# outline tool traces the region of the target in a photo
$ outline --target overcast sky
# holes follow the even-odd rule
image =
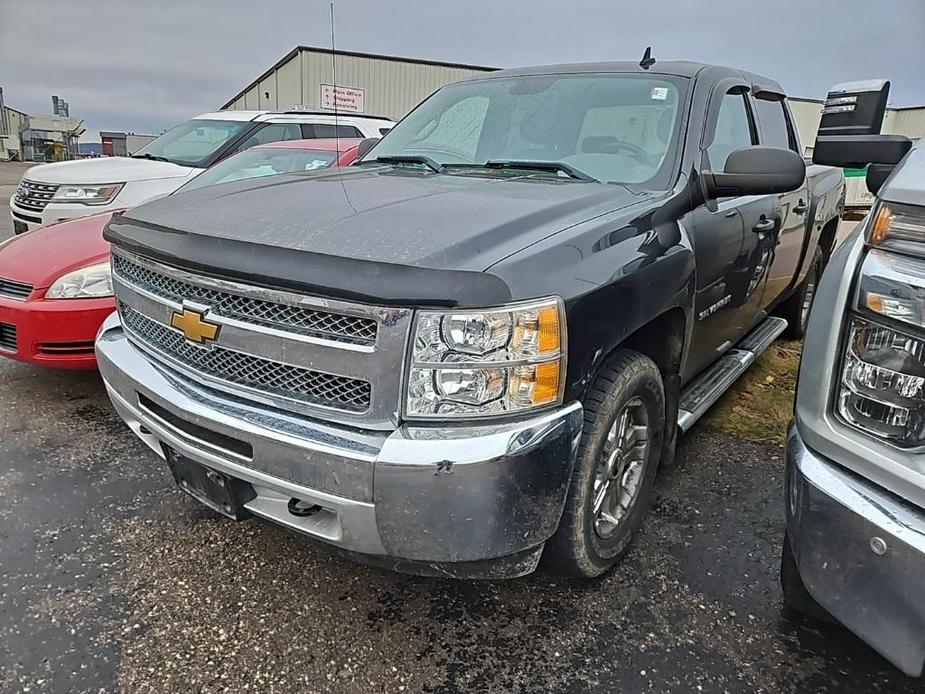
[[[545,0],[337,0],[336,5],[337,48],[502,67],[561,62],[638,59],[648,43],[658,59],[682,58],[742,67],[778,79],[792,95],[821,98],[834,82],[883,76],[892,80],[891,101],[897,105],[925,104],[925,0]],[[219,107],[296,45],[330,45],[329,0],[0,0],[0,81],[7,105],[32,114],[50,113],[52,93],[69,101],[71,115],[85,119],[88,134],[81,141],[97,141],[99,129],[156,133],[195,114]]]

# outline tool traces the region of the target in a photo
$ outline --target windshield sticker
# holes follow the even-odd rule
[[[665,87],[653,87],[651,91],[651,100],[655,100],[662,101],[666,100],[668,95],[669,90]]]

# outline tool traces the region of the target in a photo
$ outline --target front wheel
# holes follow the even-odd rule
[[[608,361],[596,378],[584,401],[584,426],[575,467],[559,528],[547,544],[543,559],[546,566],[556,573],[572,576],[591,578],[604,573],[622,557],[649,508],[665,433],[665,398],[663,382],[657,367],[648,357],[633,351],[621,349]]]

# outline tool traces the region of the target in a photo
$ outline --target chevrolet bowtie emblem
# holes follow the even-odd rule
[[[181,331],[189,341],[202,345],[216,340],[221,326],[204,320],[204,313],[186,308],[180,312],[174,312],[171,317],[171,326]]]

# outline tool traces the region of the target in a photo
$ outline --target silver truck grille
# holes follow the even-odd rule
[[[3,296],[15,299],[24,300],[33,292],[33,285],[6,279],[0,277],[0,296]]]
[[[60,187],[59,185],[43,184],[25,180],[22,180],[15,194],[15,203],[22,208],[37,212],[42,212]]]
[[[126,281],[161,297],[174,301],[193,300],[207,305],[217,314],[260,325],[307,334],[312,334],[336,340],[343,339],[361,344],[374,344],[377,332],[377,323],[372,319],[313,310],[309,308],[275,303],[234,294],[183,281],[144,266],[119,255],[113,255],[113,272]]]
[[[210,376],[215,376],[234,383],[284,397],[300,399],[312,404],[335,406],[358,412],[367,411],[370,401],[370,384],[364,381],[300,368],[215,347],[209,349],[197,346],[185,339],[183,335],[146,317],[120,302],[119,309],[123,326],[149,347],[176,360],[182,364]]]
[[[401,380],[412,315],[411,310],[368,306],[251,285],[191,272],[118,249],[112,248],[113,283],[123,328],[132,342],[177,377],[205,387],[214,397],[230,396],[236,401],[369,429],[390,430],[399,423]],[[205,325],[213,333],[205,339],[195,331]],[[193,320],[192,329],[184,321]]]

